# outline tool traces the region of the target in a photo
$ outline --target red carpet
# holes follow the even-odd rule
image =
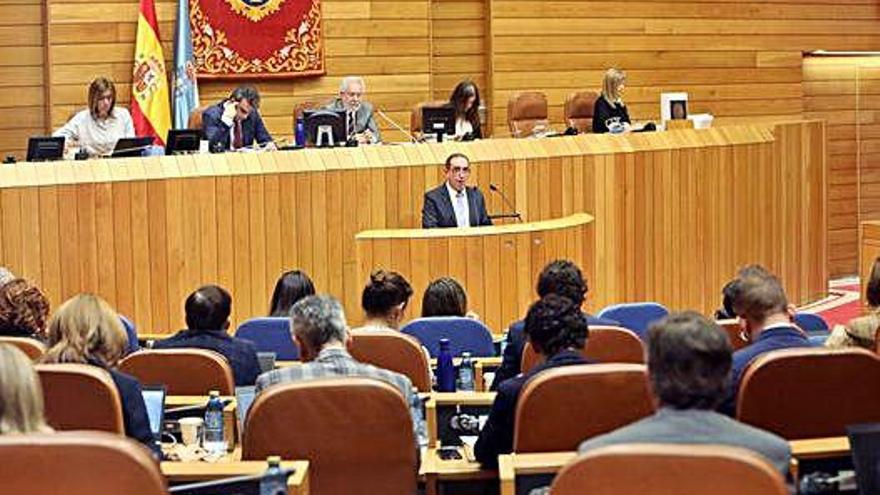
[[[831,328],[837,324],[843,324],[862,313],[860,298],[860,287],[857,279],[849,278],[832,282],[829,285],[829,296],[821,300],[799,307],[799,311],[819,314]]]

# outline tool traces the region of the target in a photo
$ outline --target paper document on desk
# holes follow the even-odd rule
[[[467,461],[471,462],[475,462],[476,460],[474,453],[474,446],[479,436],[469,435],[463,435],[459,437],[462,442],[462,450]]]

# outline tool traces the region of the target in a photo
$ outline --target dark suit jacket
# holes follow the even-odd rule
[[[224,356],[232,368],[236,386],[253,386],[260,371],[259,364],[256,353],[256,348],[252,342],[230,336],[223,330],[209,331],[182,330],[170,338],[158,341],[154,344],[153,349],[192,348],[198,348],[214,351]]]
[[[521,363],[526,339],[524,335],[524,321],[520,320],[511,324],[509,327],[506,339],[506,345],[503,354],[502,364],[496,371],[490,390],[496,391],[502,382],[506,380],[514,377],[521,372]],[[607,319],[594,317],[586,313],[582,313],[587,320],[588,326],[620,326],[619,322]]]
[[[422,228],[450,228],[457,227],[455,212],[446,187],[445,181],[440,186],[425,193],[422,214]],[[492,222],[487,213],[483,194],[475,187],[466,187],[469,207],[469,214],[470,226],[491,226]]]
[[[208,140],[211,151],[218,148],[225,150],[230,149],[230,137],[231,127],[226,125],[222,120],[224,100],[204,111],[202,117],[202,138]],[[253,145],[254,141],[262,145],[273,140],[271,136],[267,130],[258,111],[254,108],[250,115],[242,123],[242,143],[245,147]]]
[[[733,353],[730,384],[724,401],[719,408],[719,411],[729,416],[734,417],[736,413],[736,405],[737,395],[742,377],[749,364],[761,355],[774,350],[793,348],[811,347],[811,343],[803,331],[793,326],[774,328],[761,332],[757,339],[749,345]]]
[[[528,372],[506,381],[500,386],[486,422],[474,447],[474,453],[476,458],[484,467],[497,467],[498,455],[512,452],[513,446],[514,424],[517,405],[521,390],[529,379],[544,370],[556,367],[590,363],[579,352],[571,350],[562,350]]]

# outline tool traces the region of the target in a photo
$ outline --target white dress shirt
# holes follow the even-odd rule
[[[456,191],[447,180],[446,186],[456,217],[457,227],[470,227],[469,206],[468,207],[467,189],[465,188],[460,192]]]
[[[133,122],[128,110],[119,106],[115,106],[111,116],[102,120],[93,119],[88,109],[80,111],[63,126],[54,132],[53,136],[62,136],[71,141],[64,146],[80,147],[91,155],[106,155],[112,152],[118,140],[122,138],[135,137]]]

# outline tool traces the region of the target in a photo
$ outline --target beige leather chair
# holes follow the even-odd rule
[[[419,392],[431,392],[431,372],[430,363],[419,342],[413,338],[393,330],[380,330],[351,330],[352,341],[349,350],[351,354],[356,360],[403,374],[410,379]]]
[[[411,494],[416,492],[417,458],[412,421],[408,407],[399,391],[387,383],[372,379],[339,377],[272,386],[257,396],[248,414],[242,441],[242,459],[247,460],[263,460],[270,455],[279,455],[284,458],[309,459],[310,493],[317,494],[367,493],[380,494]]]
[[[511,95],[508,103],[508,124],[512,136],[518,138],[531,136],[536,128],[540,128],[549,129],[548,106],[546,96],[540,92],[522,92]]]
[[[46,346],[33,338],[0,336],[0,343],[8,344],[17,348],[20,350],[29,358],[34,362],[38,362],[46,352]]]
[[[590,326],[589,335],[583,353],[584,357],[598,363],[625,363],[642,364],[646,363],[645,350],[641,340],[635,333],[622,327],[612,326]],[[536,365],[543,361],[543,357],[535,352],[533,347],[527,342],[524,348],[521,363],[521,369],[524,373],[530,370]]]
[[[302,117],[304,111],[311,110],[316,110],[324,108],[332,102],[332,98],[318,98],[314,99],[309,99],[301,101],[295,104],[293,111],[294,124],[298,118]]]
[[[588,364],[559,367],[546,370],[531,378],[522,389],[517,407],[515,420],[513,450],[517,453],[563,451],[575,450],[582,440],[611,431],[654,413],[653,399],[650,390],[646,366],[634,364]]]
[[[35,366],[40,379],[44,398],[44,404],[47,423],[57,430],[99,430],[124,435],[125,430],[122,412],[121,398],[109,372],[96,366],[81,364],[46,364]]]
[[[166,385],[168,395],[207,395],[212,390],[218,390],[221,395],[233,395],[235,384],[231,367],[224,357],[216,352],[202,349],[186,348],[188,349],[142,350],[129,355],[120,362],[119,369],[138,378],[142,384],[157,385]]]
[[[746,423],[775,433],[788,440],[840,436],[846,435],[846,425],[880,422],[880,397],[876,386],[880,381],[880,358],[870,351],[854,348],[842,349],[804,348],[774,351],[759,356],[747,368],[740,382],[737,404],[737,419]]]
[[[158,464],[145,449],[132,440],[103,432],[60,432],[52,434],[40,434],[0,436],[0,466],[3,466],[2,491],[7,494],[54,495],[61,493],[68,495],[163,495],[167,493],[165,481],[161,474]]]
[[[579,456],[562,468],[552,484],[550,493],[554,495],[611,495],[628,494],[651,495],[708,494],[715,495],[784,495],[788,493],[781,475],[760,455],[741,448],[721,445],[688,445],[631,444],[603,447]]]
[[[592,132],[592,122],[595,104],[599,94],[594,91],[571,92],[566,98],[564,105],[564,116],[567,126],[575,128],[581,133],[588,133]]]

